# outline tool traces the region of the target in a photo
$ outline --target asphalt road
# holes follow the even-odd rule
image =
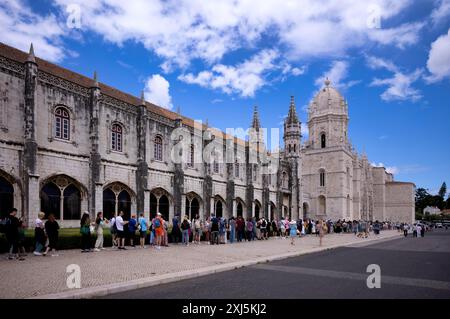
[[[212,298],[237,299],[269,299],[341,298],[450,298],[450,230],[436,230],[426,234],[425,238],[400,238],[377,243],[363,247],[345,247],[259,265],[158,286],[135,290],[107,296],[106,298],[185,299],[208,299]],[[369,289],[367,285],[367,277],[371,274],[366,272],[369,264],[376,264],[380,266],[381,274],[381,287]]]

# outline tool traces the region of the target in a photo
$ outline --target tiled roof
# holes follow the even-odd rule
[[[74,83],[84,87],[89,88],[94,86],[94,80],[90,78],[69,70],[47,61],[36,57],[36,62],[40,71],[41,70],[55,76]],[[102,83],[98,83],[102,93],[121,101],[137,106],[141,104],[141,99]],[[8,59],[21,63],[25,63],[29,54],[0,42],[0,55]],[[164,108],[149,102],[146,102],[147,109],[152,112],[165,117],[171,120],[174,120],[180,116],[176,113]],[[181,115],[181,117],[184,124],[190,127],[194,127],[194,120],[190,118]],[[233,138],[221,131],[214,130],[214,134],[218,137],[225,138]],[[244,146],[247,144],[243,139],[237,139],[237,143]],[[202,125],[205,129],[205,124]]]

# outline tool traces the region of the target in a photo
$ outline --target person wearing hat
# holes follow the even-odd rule
[[[289,223],[289,233],[291,240],[291,245],[295,245],[294,242],[295,237],[296,239],[297,233],[297,224],[295,220],[291,220]]]

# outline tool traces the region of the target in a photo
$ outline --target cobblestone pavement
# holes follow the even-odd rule
[[[151,247],[144,249],[138,248],[121,251],[110,248],[100,252],[82,253],[78,250],[72,250],[60,251],[58,257],[45,257],[29,254],[24,261],[14,260],[7,260],[6,255],[0,255],[0,298],[26,298],[68,291],[66,282],[68,275],[66,271],[68,265],[73,264],[79,265],[81,270],[81,288],[85,288],[125,282],[138,279],[185,271],[195,271],[206,267],[290,253],[307,253],[319,249],[319,238],[313,235],[297,238],[295,247],[290,245],[290,240],[272,238],[266,241],[257,241],[211,246],[206,243],[192,244],[186,247],[179,244],[157,250]],[[401,236],[397,231],[383,231],[379,236],[372,235],[367,239],[358,238],[351,234],[331,234],[324,237],[322,248],[329,248],[352,244],[364,243],[375,238],[383,239]]]

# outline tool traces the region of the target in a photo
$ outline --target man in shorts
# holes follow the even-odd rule
[[[129,222],[123,220],[123,215],[124,215],[123,211],[120,211],[119,215],[116,218],[116,220],[115,224],[117,229],[118,245],[118,249],[126,250],[126,248],[124,246],[125,242],[125,238],[124,225],[125,225]]]

